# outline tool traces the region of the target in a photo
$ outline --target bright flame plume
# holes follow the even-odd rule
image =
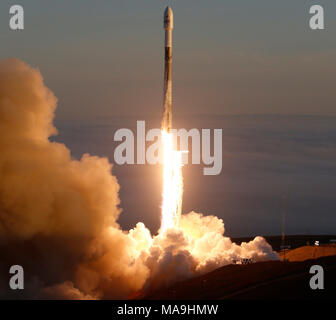
[[[183,187],[182,166],[182,152],[174,150],[173,139],[172,133],[167,132],[166,130],[162,130],[163,156],[163,190],[161,226],[160,231],[161,233],[168,229],[174,228],[178,228],[181,214],[182,204]]]

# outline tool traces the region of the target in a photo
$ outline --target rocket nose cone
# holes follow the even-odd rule
[[[164,16],[164,29],[173,29],[173,12],[170,6],[169,6],[165,9]]]
[[[172,10],[170,6],[167,6],[165,10],[165,14],[168,15],[166,14],[171,15],[172,15],[173,11],[172,13]]]

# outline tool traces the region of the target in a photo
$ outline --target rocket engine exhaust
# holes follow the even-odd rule
[[[168,6],[164,13],[164,19],[165,41],[165,55],[164,78],[164,91],[163,112],[163,116],[162,123],[161,127],[163,131],[165,131],[169,133],[172,127],[172,41],[173,19],[173,13],[172,8]]]

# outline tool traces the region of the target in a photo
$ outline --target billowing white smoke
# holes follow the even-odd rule
[[[256,261],[279,258],[261,236],[239,247],[224,235],[224,225],[221,219],[192,212],[182,216],[179,230],[167,230],[164,234],[153,237],[148,229],[140,222],[130,231],[122,231],[117,222],[120,213],[117,180],[111,173],[111,166],[107,159],[85,155],[78,161],[71,158],[70,151],[62,144],[48,141],[49,137],[57,132],[52,123],[56,106],[56,98],[45,86],[40,72],[15,59],[0,60],[0,298],[54,298],[77,299],[128,298],[141,291],[151,290],[213,269],[231,263],[232,259],[252,258]],[[8,290],[8,267],[14,264],[23,265],[25,272],[25,291],[20,292]]]

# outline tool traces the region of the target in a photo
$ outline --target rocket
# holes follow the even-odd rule
[[[162,130],[169,132],[172,128],[172,41],[173,19],[173,11],[169,5],[164,12],[164,19],[165,41],[165,52],[164,75],[164,90],[163,109]]]

